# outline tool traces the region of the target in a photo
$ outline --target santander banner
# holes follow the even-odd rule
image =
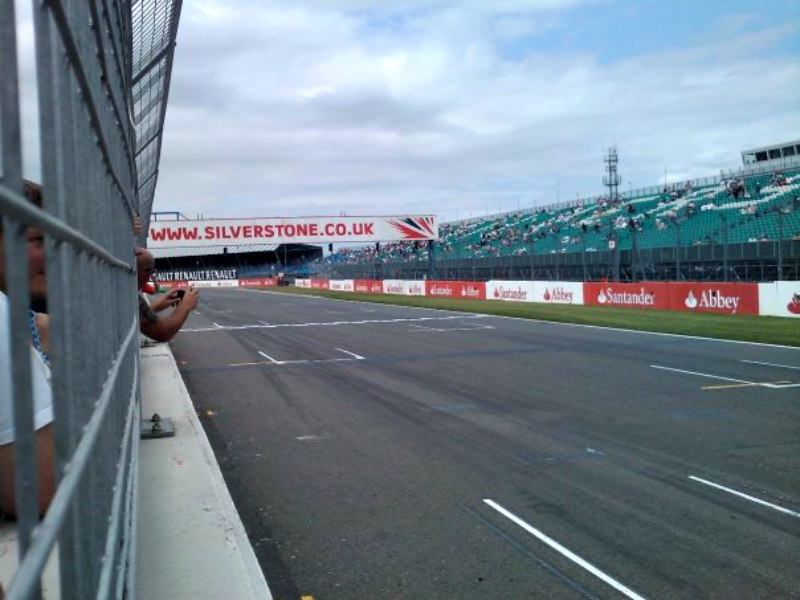
[[[764,315],[800,318],[800,281],[777,281],[775,282],[758,284],[759,290],[759,314]]]
[[[380,294],[383,293],[383,283],[381,280],[367,279],[356,279],[354,282],[354,291],[360,293]]]
[[[497,300],[519,302],[533,302],[536,294],[535,289],[535,282],[529,281],[487,281],[485,291],[487,300]]]
[[[326,243],[412,241],[438,240],[438,226],[435,215],[400,215],[395,216],[377,216],[261,218],[165,221],[155,221],[150,224],[148,235],[148,248],[202,247],[251,244]]]
[[[329,285],[329,289],[333,291],[352,292],[354,291],[354,280],[330,280]]]
[[[584,284],[584,299],[586,304],[600,306],[616,306],[699,312],[711,312],[727,314],[758,314],[759,310],[758,294],[758,284],[742,283],[661,282],[621,283],[588,283]]]
[[[388,294],[394,294],[416,296],[425,296],[425,281],[405,280],[383,280],[383,293]]]
[[[240,282],[236,279],[231,280],[207,280],[189,281],[188,285],[192,287],[203,288],[223,288],[238,287]]]
[[[667,283],[659,282],[623,283],[612,283],[604,282],[600,283],[588,282],[583,284],[584,303],[587,305],[666,309],[670,309],[670,297]]]
[[[238,281],[240,286],[246,287],[251,286],[272,287],[277,286],[277,278],[265,277],[240,277]]]
[[[482,282],[456,281],[449,281],[429,280],[425,282],[425,296],[440,297],[480,300],[486,299],[486,285]]]

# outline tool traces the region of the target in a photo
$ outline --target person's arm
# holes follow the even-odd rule
[[[157,296],[153,296],[150,302],[150,308],[157,313],[174,306],[181,301],[176,289],[169,292]]]
[[[46,511],[55,492],[54,448],[53,441],[52,425],[48,425],[35,432],[36,462],[38,477],[38,484],[39,510],[41,515]],[[14,443],[0,446],[0,510],[9,516],[16,516],[14,468]]]
[[[149,311],[142,311],[142,304],[144,300],[140,298],[140,329],[143,334],[152,339],[161,342],[169,341],[181,328],[191,312],[197,305],[199,294],[191,288],[187,288],[183,298],[169,315],[161,318],[156,316],[150,308]]]

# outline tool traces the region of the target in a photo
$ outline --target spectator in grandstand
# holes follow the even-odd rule
[[[51,424],[53,416],[48,349],[48,323],[46,315],[29,311],[28,317],[31,334],[30,355],[34,418],[36,454],[38,477],[39,510],[43,513],[47,509],[55,490],[53,437]],[[0,513],[16,516],[14,481],[14,445],[15,435],[11,413],[12,405],[10,349],[9,315],[8,300],[6,296],[7,284],[5,277],[5,265],[2,218],[0,216]],[[37,228],[30,226],[27,230],[28,288],[32,300],[45,300],[46,287],[43,233]],[[24,194],[30,202],[40,207],[42,203],[41,186],[25,180],[23,187]]]
[[[139,308],[140,330],[145,336],[160,342],[169,341],[182,327],[192,310],[196,307],[199,299],[199,292],[190,287],[179,290],[175,290],[155,299],[151,307],[141,290],[154,274],[155,260],[152,254],[144,248],[136,248],[134,252],[137,260],[137,273],[139,292]],[[156,314],[170,307],[174,307],[173,311],[165,317],[160,317]],[[179,296],[182,290],[182,298]]]

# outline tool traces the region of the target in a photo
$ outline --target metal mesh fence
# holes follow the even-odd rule
[[[355,264],[317,264],[308,266],[308,272],[331,278],[423,279],[432,277],[455,280],[544,280],[577,281],[615,280],[626,281],[649,280],[746,281],[800,280],[800,240],[785,240],[781,243],[776,241],[729,244],[713,244],[630,250],[544,254],[482,258],[443,259],[434,261],[432,270],[427,259],[413,260],[402,262],[378,262]]]
[[[14,483],[19,565],[6,592],[8,600],[39,597],[42,571],[54,552],[58,555],[58,591],[63,599],[136,597],[134,586],[136,476],[139,432],[138,389],[138,330],[132,214],[139,209],[145,223],[153,200],[172,53],[177,25],[181,2],[99,0],[34,2],[34,25],[39,111],[43,208],[37,208],[23,195],[15,0],[0,0],[0,214],[3,220],[4,276],[0,280],[8,299],[9,320],[0,324],[0,333],[10,332],[10,374],[12,394],[14,441],[13,478],[2,472],[0,480]],[[32,375],[35,356],[31,351],[30,306],[34,299],[49,321],[50,388],[52,392],[53,423],[35,431]],[[53,448],[57,486],[46,514],[40,516],[38,465],[48,448]],[[44,235],[46,297],[35,298],[34,271],[27,267],[37,231]]]

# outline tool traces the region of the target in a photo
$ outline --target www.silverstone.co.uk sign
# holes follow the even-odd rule
[[[371,216],[227,219],[164,221],[155,221],[150,224],[148,243],[149,248],[198,247],[265,243],[276,244],[299,243],[358,242],[421,241],[438,239],[438,227],[435,217],[430,215]]]

